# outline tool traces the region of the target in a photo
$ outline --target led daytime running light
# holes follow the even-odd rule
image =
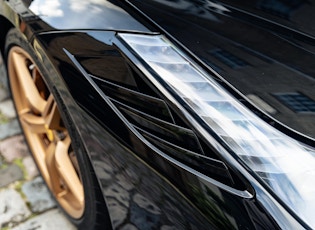
[[[315,209],[315,154],[314,149],[307,148],[267,124],[241,104],[211,78],[200,71],[172,45],[162,36],[153,36],[126,34],[118,34],[161,78],[166,83],[191,107],[196,114],[206,122],[211,129],[217,133],[220,137],[258,176],[290,207],[305,221],[313,227],[315,227],[315,221],[314,217]]]

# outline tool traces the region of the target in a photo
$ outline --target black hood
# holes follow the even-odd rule
[[[315,10],[314,1],[265,0],[253,1],[242,1],[237,4],[233,1],[214,2],[206,0],[131,0],[130,2],[158,24],[164,32],[170,35],[189,49],[206,65],[216,72],[225,80],[262,110],[278,121],[310,139],[315,139],[315,38]]]

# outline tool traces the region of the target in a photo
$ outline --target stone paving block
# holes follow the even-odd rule
[[[16,135],[21,133],[21,130],[20,125],[17,119],[13,119],[7,123],[3,124],[0,125],[0,140],[4,139],[8,137]]]
[[[64,216],[59,210],[55,209],[49,211],[45,213],[30,219],[23,223],[11,229],[14,230],[65,230],[74,230],[76,229]]]
[[[5,165],[5,161],[2,155],[1,154],[1,150],[0,153],[0,169],[3,165],[4,163]]]
[[[25,142],[23,135],[16,135],[18,136],[14,136],[1,141],[0,142],[0,152],[7,162],[11,162],[15,159],[24,157],[29,156],[30,152],[29,154],[28,148]]]
[[[4,100],[3,99],[8,97],[9,95],[7,88],[7,83],[8,79],[7,78],[6,69],[4,65],[4,61],[3,60],[2,55],[0,55],[0,101]]]
[[[22,187],[22,191],[25,195],[30,204],[32,212],[42,212],[48,209],[50,209],[56,206],[56,204],[50,193],[49,193],[47,188],[42,178],[38,177],[33,180],[25,183]]]
[[[22,180],[23,178],[23,173],[22,171],[17,165],[13,164],[5,168],[0,170],[0,188],[5,186],[18,180]]]
[[[27,173],[27,178],[29,179],[33,179],[35,177],[39,175],[39,172],[32,157],[30,156],[26,156],[22,161],[24,166]]]
[[[0,82],[0,101],[7,100],[5,99],[9,98],[9,94],[7,89],[5,89],[5,88]],[[0,74],[0,80],[2,76]]]
[[[16,113],[13,102],[11,99],[7,99],[7,100],[0,102],[0,110],[3,115],[10,119],[14,118],[16,117]]]
[[[9,223],[17,223],[24,220],[30,216],[31,214],[24,201],[19,193],[13,189],[7,189],[5,190],[0,192],[0,226],[3,226]]]

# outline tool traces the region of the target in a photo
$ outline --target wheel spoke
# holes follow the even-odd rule
[[[74,168],[69,156],[68,150],[70,146],[71,141],[68,135],[63,141],[58,141],[56,148],[55,157],[57,169],[62,179],[66,186],[74,196],[78,202],[82,205],[84,201],[83,188],[80,180],[77,173]]]
[[[52,191],[57,192],[55,191],[59,192],[60,188],[60,182],[58,176],[56,173],[55,155],[56,146],[55,143],[50,143],[50,144],[47,148],[45,154],[45,160],[46,166],[49,176],[49,180],[46,180],[48,185]]]
[[[38,112],[42,112],[45,106],[45,101],[40,95],[35,85],[31,75],[28,68],[27,69],[26,60],[24,56],[19,54],[15,51],[12,55],[13,64],[14,64],[17,77],[24,92],[26,98],[28,102],[34,111]]]
[[[27,129],[33,133],[41,134],[46,132],[45,123],[44,119],[42,117],[34,115],[30,113],[19,113],[20,119],[23,125],[26,126]]]
[[[59,112],[57,106],[52,95],[51,94],[48,98],[44,109],[42,115],[45,121],[46,125],[47,128],[56,130],[60,130],[62,129],[60,126],[60,120],[61,120]]]

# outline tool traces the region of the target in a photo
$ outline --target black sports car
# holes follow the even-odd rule
[[[308,229],[315,228],[315,1],[295,0],[223,1],[195,0],[0,0],[0,49],[5,58],[11,91],[21,125],[33,156],[50,190],[69,219],[81,229]]]

